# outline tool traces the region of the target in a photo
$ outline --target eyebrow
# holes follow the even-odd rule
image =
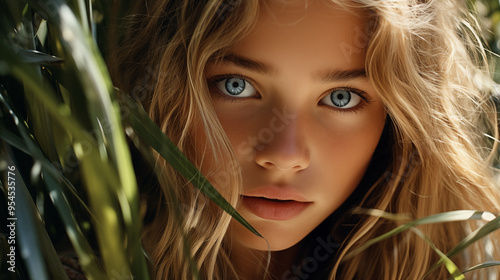
[[[275,76],[278,72],[275,68],[268,64],[247,58],[233,54],[227,54],[221,58],[221,62],[226,63],[230,63],[247,70],[264,74]],[[314,75],[314,79],[325,83],[331,82],[346,81],[359,78],[365,78],[367,77],[365,69],[361,68],[362,69],[343,70],[335,69],[327,71],[315,73]]]
[[[342,81],[346,81],[355,79],[360,78],[367,78],[366,72],[365,69],[342,70],[336,70],[338,69],[334,70],[331,70],[327,72],[321,73],[315,76],[317,79],[325,83],[332,82]]]
[[[264,74],[276,75],[277,73],[278,72],[274,70],[274,68],[267,64],[257,61],[232,54],[228,54],[228,55],[223,56],[221,60],[224,63],[231,63],[242,68],[252,71]]]

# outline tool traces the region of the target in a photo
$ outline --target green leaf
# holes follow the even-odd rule
[[[464,239],[455,247],[446,254],[450,257],[451,257],[462,251],[469,246],[480,239],[497,230],[500,229],[500,216],[499,216],[490,221],[486,224],[472,233]]]
[[[53,203],[56,207],[65,227],[66,232],[79,258],[79,263],[84,271],[89,275],[97,279],[103,279],[107,276],[103,274],[101,265],[98,263],[98,259],[82,231],[74,215],[74,212],[69,204],[68,200],[61,188],[61,182],[54,178],[49,172],[42,174],[51,199]]]
[[[74,187],[70,186],[68,181],[64,179],[64,176],[44,157],[43,153],[35,141],[30,135],[28,130],[15,114],[15,110],[2,94],[0,94],[0,101],[7,109],[14,121],[18,123],[17,128],[22,137],[22,139],[8,130],[0,123],[0,137],[9,144],[32,156],[42,167],[43,180],[48,193],[64,223],[66,232],[79,257],[79,261],[84,271],[95,278],[100,279],[106,278],[97,260],[97,258],[83,233],[74,216],[74,212],[68,201],[65,193],[62,187],[67,186],[67,190],[84,206],[85,206],[78,195],[74,191]]]
[[[436,214],[412,221],[402,225],[384,234],[370,240],[349,254],[348,257],[358,253],[379,242],[410,229],[429,244],[434,251],[440,256],[440,260],[427,272],[429,273],[437,268],[440,264],[444,264],[447,269],[453,277],[453,279],[466,279],[458,268],[450,259],[453,256],[462,251],[467,247],[488,234],[500,228],[500,217],[495,216],[493,213],[485,211],[463,210],[458,210]],[[446,254],[439,250],[416,226],[421,225],[448,222],[472,220],[486,220],[491,220],[485,225],[472,233]],[[360,209],[354,211],[355,214],[365,214],[396,221],[401,221],[409,219],[404,215],[396,215],[376,209]],[[473,268],[477,269],[497,264],[495,263],[485,263]]]
[[[442,251],[438,249],[435,245],[423,232],[418,229],[412,226],[411,230],[415,233],[421,238],[428,243],[433,250],[439,255],[441,261],[445,266],[448,271],[452,276],[454,280],[465,280],[465,276],[461,273],[459,269]]]
[[[136,133],[129,125],[124,129],[131,141],[138,150],[146,164],[148,164],[152,171],[156,174],[156,178],[160,183],[161,185],[168,186],[169,183],[164,176],[161,176],[161,170],[153,168],[156,166],[156,159],[151,152],[151,147],[144,143]],[[191,244],[186,231],[182,223],[184,217],[180,207],[172,207],[168,210],[173,212],[174,221],[177,227],[177,230],[181,232],[183,247],[183,252],[187,263],[188,263],[194,279],[201,279],[201,277],[196,263],[191,253]],[[164,189],[166,198],[167,196],[172,201],[180,201],[176,192],[171,188],[167,187]]]
[[[22,139],[10,131],[6,129],[3,125],[0,125],[0,138],[2,138],[5,142],[10,144],[12,146],[27,154],[29,154],[28,147],[27,147]]]
[[[21,24],[22,18],[23,10],[26,5],[22,1],[14,0],[4,0],[0,2],[0,8],[3,16],[0,20],[0,27],[2,32],[12,32],[15,28]]]
[[[100,225],[96,228],[103,259],[109,276],[114,271],[128,270],[129,259],[133,259],[132,264],[137,270],[136,277],[149,278],[140,243],[140,225],[138,193],[129,153],[118,112],[118,105],[113,99],[113,88],[103,60],[87,26],[88,20],[80,21],[87,12],[85,5],[76,5],[78,18],[69,6],[61,1],[47,0],[44,1],[28,1],[29,5],[50,23],[49,31],[52,38],[57,38],[59,45],[60,57],[64,59],[64,73],[71,81],[70,106],[60,104],[49,91],[40,85],[40,81],[32,79],[30,73],[37,70],[30,70],[24,65],[9,62],[16,60],[3,57],[8,63],[9,71],[22,81],[37,100],[32,102],[39,102],[46,107],[46,111],[59,125],[67,130],[68,137],[73,141],[73,148],[80,162],[80,170],[89,195],[92,209],[99,218]],[[97,132],[90,137],[88,131]],[[88,155],[85,148],[91,146]],[[76,116],[76,120],[72,119],[71,115]],[[129,246],[123,246],[126,241]],[[122,222],[125,227],[122,231]]]
[[[47,65],[64,62],[63,61],[63,59],[34,50],[20,49],[18,49],[18,54],[21,59],[22,62],[43,65]]]
[[[479,220],[483,219],[483,215],[493,215],[489,212],[469,210],[460,210],[456,211],[453,211],[441,213],[436,214],[415,220],[399,226],[392,230],[388,232],[370,240],[349,254],[349,256],[355,255],[369,247],[377,243],[387,239],[419,225],[449,222],[471,220]],[[374,216],[383,217],[400,222],[401,216],[388,215],[388,213],[375,209],[372,211],[364,209],[366,210],[357,210],[362,211]]]
[[[8,225],[15,227],[16,237],[17,251],[21,256],[27,269],[31,279],[49,280],[52,279],[68,279],[50,239],[43,225],[38,212],[29,192],[20,173],[16,170],[13,176],[15,184],[15,213],[11,220],[6,221]],[[16,166],[10,158],[6,161],[12,164],[10,166]]]
[[[78,78],[78,84],[82,85],[82,92],[87,102],[84,107],[86,111],[86,115],[91,116],[89,120],[92,125],[91,131],[100,132],[95,134],[97,146],[100,156],[104,159],[109,157],[116,168],[109,169],[118,174],[118,181],[114,181],[109,185],[117,194],[127,231],[133,240],[139,240],[140,232],[137,226],[139,209],[138,194],[135,178],[128,149],[122,129],[119,113],[118,105],[114,100],[112,84],[106,66],[94,41],[89,31],[87,24],[85,3],[78,0],[77,17],[68,6],[60,1],[47,0],[45,1],[27,1],[36,8],[37,12],[41,12],[45,15],[48,22],[53,22],[58,28],[61,45],[69,56],[64,58],[67,63],[74,66],[72,76]],[[71,108],[78,109],[82,104],[75,105]],[[132,247],[132,251],[139,248]]]
[[[115,192],[120,184],[117,175],[108,161],[103,161],[99,154],[99,149],[91,148],[88,155],[80,151],[81,168],[82,176],[89,189],[88,192],[91,198],[91,206],[98,219],[96,228],[100,242],[102,256],[108,276],[117,271],[124,271],[128,274],[129,262],[132,258],[136,270],[135,274],[142,279],[149,279],[148,273],[139,239],[140,229],[137,209],[134,213],[134,219],[128,219],[128,226],[125,235],[121,229],[119,221],[121,220],[117,215],[122,214],[116,209],[126,210],[129,205],[126,197]],[[7,56],[10,49],[6,48],[6,52],[0,54],[0,58],[8,63],[9,70],[23,82],[33,95],[31,102],[39,102],[45,106],[47,113],[71,134],[77,147],[81,142],[91,143],[95,142],[78,123],[81,123],[72,118],[68,107],[58,103],[48,89],[31,75],[33,71],[30,67],[17,62],[15,54],[11,57]],[[124,247],[125,242],[120,239],[127,237],[129,246]],[[122,212],[130,218],[132,210]],[[129,183],[127,184],[135,184],[135,178]],[[137,196],[131,200],[138,200]]]
[[[236,220],[257,236],[262,237],[224,198],[186,157],[182,153],[148,116],[142,107],[129,96],[124,93],[119,95],[122,106],[126,109],[125,120],[136,132],[139,137],[154,149],[174,168],[180,173],[204,194],[221,208],[232,216]]]
[[[461,241],[445,255],[450,258],[456,255],[466,249],[466,248],[482,238],[486,236],[492,232],[498,230],[500,227],[500,216],[496,217],[492,214],[486,211],[483,218],[490,219],[490,221],[483,226],[473,232]],[[441,264],[441,260],[433,266],[430,271],[434,270],[437,267]]]
[[[474,266],[469,268],[470,269],[465,270],[464,273],[467,273],[475,270],[482,269],[495,266],[500,266],[500,261],[488,261]]]

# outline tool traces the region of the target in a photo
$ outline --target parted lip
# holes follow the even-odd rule
[[[241,195],[251,197],[257,197],[275,200],[282,200],[286,201],[287,200],[291,201],[304,202],[312,202],[294,188],[288,185],[280,185],[270,184],[272,185],[267,185],[254,189],[246,191]]]

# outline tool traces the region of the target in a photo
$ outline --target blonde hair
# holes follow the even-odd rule
[[[391,174],[390,178],[382,178],[372,189],[375,199],[367,195],[361,206],[397,213],[410,213],[414,219],[441,212],[463,209],[474,209],[498,212],[500,200],[498,186],[493,177],[497,171],[492,168],[492,160],[496,147],[484,133],[490,132],[497,139],[496,109],[492,101],[493,85],[489,76],[488,61],[472,17],[462,2],[446,0],[434,1],[415,1],[359,1],[377,15],[377,24],[367,49],[366,69],[375,88],[393,121],[395,143],[393,147],[393,162],[385,174]],[[428,269],[440,259],[424,241],[410,233],[386,241],[351,258],[343,270],[344,279],[358,278],[362,279],[380,275],[380,279],[422,279]],[[447,252],[467,235],[465,224],[436,224],[420,228],[441,251]],[[343,254],[376,236],[388,231],[394,226],[374,217],[367,217],[357,228],[345,248]],[[476,243],[473,253],[454,259],[461,268],[469,267],[487,259],[484,243]],[[429,279],[446,279],[449,275],[444,268],[429,275]]]
[[[498,212],[500,208],[500,194],[494,177],[497,171],[491,166],[497,143],[487,137],[486,133],[497,139],[496,109],[492,101],[494,89],[490,78],[486,54],[478,34],[478,27],[464,3],[450,0],[418,0],[394,1],[362,0],[351,1],[331,0],[337,5],[368,9],[371,15],[370,26],[361,34],[365,44],[361,46],[366,52],[366,71],[380,98],[386,106],[393,132],[392,161],[358,206],[374,208],[393,213],[407,213],[414,219],[441,212],[462,209],[474,209]],[[157,124],[199,168],[212,177],[219,190],[232,205],[236,206],[241,182],[239,170],[233,152],[212,108],[204,75],[205,64],[222,56],[224,52],[250,32],[258,15],[259,1],[242,0],[222,1],[194,1],[150,0],[136,3],[127,19],[128,25],[108,61],[117,86],[139,97]],[[147,225],[144,234],[145,247],[152,256],[156,279],[190,279],[192,275],[183,246],[184,237],[188,240],[189,248],[203,279],[238,279],[237,275],[229,260],[229,246],[225,240],[231,218],[199,193],[163,161],[159,160],[165,181],[158,190],[153,186],[144,186],[145,193],[161,194],[159,199],[154,195],[146,196],[149,209],[154,208],[154,218]],[[426,276],[426,271],[440,259],[425,241],[409,233],[388,239],[354,255],[350,253],[369,240],[392,229],[395,225],[375,216],[363,216],[346,240],[330,279],[421,279],[427,276],[431,279],[445,279],[450,276],[443,266]],[[418,227],[442,252],[447,252],[468,234],[475,224],[447,223]],[[499,252],[486,252],[486,241],[478,241],[473,252],[452,259],[463,269],[488,259],[488,254],[498,257]],[[203,155],[195,153],[200,147],[224,169],[209,169]],[[184,205],[181,218],[175,216],[177,205]],[[498,234],[492,234],[490,240],[497,249]],[[171,193],[180,200],[172,202]],[[478,278],[486,275],[478,271]]]

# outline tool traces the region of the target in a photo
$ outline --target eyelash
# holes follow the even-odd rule
[[[368,97],[366,92],[349,86],[340,86],[328,90],[325,95],[323,95],[321,99],[322,99],[333,92],[334,91],[339,90],[343,90],[348,91],[354,94],[356,94],[364,101],[362,101],[356,106],[351,108],[345,109],[341,109],[334,107],[326,105],[323,105],[330,109],[340,113],[356,113],[361,110],[368,104],[373,102],[373,100]]]
[[[241,74],[233,73],[234,74],[229,74],[219,75],[212,77],[208,79],[208,84],[211,92],[214,91],[216,92],[218,98],[221,98],[225,100],[230,102],[237,103],[243,102],[249,99],[250,98],[256,98],[260,99],[260,94],[258,89],[253,85],[257,84],[250,78],[246,76]],[[256,92],[256,96],[239,98],[231,97],[223,93],[216,87],[216,83],[228,78],[235,78],[244,80],[249,83],[255,88]]]
[[[244,75],[236,73],[231,74],[218,75],[208,79],[208,84],[211,91],[216,91],[217,97],[225,100],[230,102],[237,103],[243,102],[251,98],[256,98],[260,99],[260,94],[258,88],[254,86],[256,83],[250,78]],[[257,96],[240,98],[231,97],[223,93],[216,87],[216,83],[229,78],[235,78],[242,79],[251,84],[255,88]],[[323,105],[330,109],[342,113],[355,113],[360,110],[370,103],[374,101],[368,97],[366,92],[346,85],[333,88],[328,90],[325,95],[323,95],[321,99],[336,90],[343,90],[348,91],[359,96],[364,102],[352,108],[345,109],[341,109],[326,105]]]

